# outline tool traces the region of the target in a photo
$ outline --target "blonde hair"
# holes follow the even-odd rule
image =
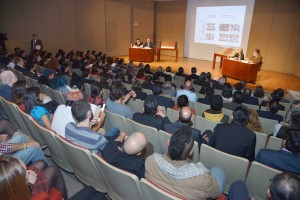
[[[22,200],[29,200],[30,198],[30,193],[26,183],[26,171],[22,166],[19,160],[11,156],[5,155],[1,155],[0,158],[0,199],[15,200],[15,199]]]
[[[249,115],[248,123],[247,123],[246,127],[255,132],[260,132],[262,133],[263,131],[262,126],[259,120],[259,118],[257,112],[253,109],[248,109]]]

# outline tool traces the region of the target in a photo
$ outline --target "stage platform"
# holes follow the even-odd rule
[[[186,74],[190,74],[191,68],[196,66],[197,70],[197,74],[200,74],[202,71],[207,72],[211,72],[213,78],[217,78],[222,76],[222,71],[219,67],[219,63],[216,63],[216,67],[213,71],[211,61],[205,61],[196,59],[184,58],[178,58],[178,62],[175,61],[175,57],[169,56],[161,55],[161,60],[156,62],[156,55],[154,59],[155,61],[150,64],[151,69],[156,69],[161,65],[164,69],[168,66],[172,66],[172,71],[176,72],[179,67],[183,67]],[[288,89],[298,91],[300,91],[300,78],[295,77],[294,75],[276,72],[269,71],[265,71],[262,66],[262,70],[258,72],[257,80],[255,84],[247,83],[247,87],[253,88],[257,85],[262,85],[266,91],[270,92],[278,88],[282,88],[286,91]],[[233,84],[239,81],[231,78],[228,78],[228,82]],[[126,63],[130,61],[128,56],[118,56],[124,58]],[[137,64],[140,62],[135,62],[133,63]]]

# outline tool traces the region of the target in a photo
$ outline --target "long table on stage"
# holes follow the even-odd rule
[[[154,60],[154,50],[153,48],[147,49],[149,48],[129,48],[129,60],[145,62],[153,62]]]
[[[246,62],[230,59],[224,59],[223,62],[222,70],[222,74],[229,77],[240,80],[245,80],[248,82],[255,82],[257,78],[257,74],[260,68],[260,67],[259,63],[254,64]]]

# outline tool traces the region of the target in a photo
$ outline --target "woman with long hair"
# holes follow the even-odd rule
[[[20,80],[16,82],[15,82],[12,87],[12,94],[13,102],[18,105],[21,110],[24,111],[25,111],[24,97],[26,90],[26,86],[27,86],[25,81],[21,80]]]
[[[0,158],[0,199],[5,199],[12,200],[16,199],[21,200],[29,200],[31,196],[33,196],[41,192],[45,192],[49,194],[53,186],[54,187],[59,190],[62,194],[64,200],[68,199],[67,191],[64,179],[58,167],[53,165],[49,166],[43,161],[38,161],[32,165],[26,168],[26,165],[21,161],[16,158],[8,155],[1,155]]]
[[[248,122],[249,123],[245,126],[249,129],[255,132],[258,132],[263,133],[262,125],[261,124],[259,120],[259,117],[256,111],[257,110],[252,109],[248,109],[249,115]]]
[[[138,74],[137,72],[136,78],[141,80],[145,80],[146,78],[144,71],[144,70],[142,67],[140,70],[139,68]]]
[[[93,85],[92,83],[91,90],[91,94],[88,98],[88,102],[92,104],[97,105],[97,106],[100,105],[102,106],[105,102],[105,101],[102,97],[103,92],[102,91],[102,85],[100,83],[96,82]]]
[[[49,129],[51,129],[51,121],[50,114],[47,109],[42,106],[42,98],[43,98],[40,92],[41,92],[39,88],[35,87],[30,87],[32,88],[27,88],[24,97],[25,111],[28,113],[35,119],[43,126]]]

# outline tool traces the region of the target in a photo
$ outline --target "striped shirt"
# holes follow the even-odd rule
[[[98,153],[104,149],[108,141],[107,140],[104,136],[94,131],[88,127],[77,127],[75,123],[74,122],[70,122],[66,125],[65,130],[65,138],[69,141],[75,144],[88,149],[94,152]]]

